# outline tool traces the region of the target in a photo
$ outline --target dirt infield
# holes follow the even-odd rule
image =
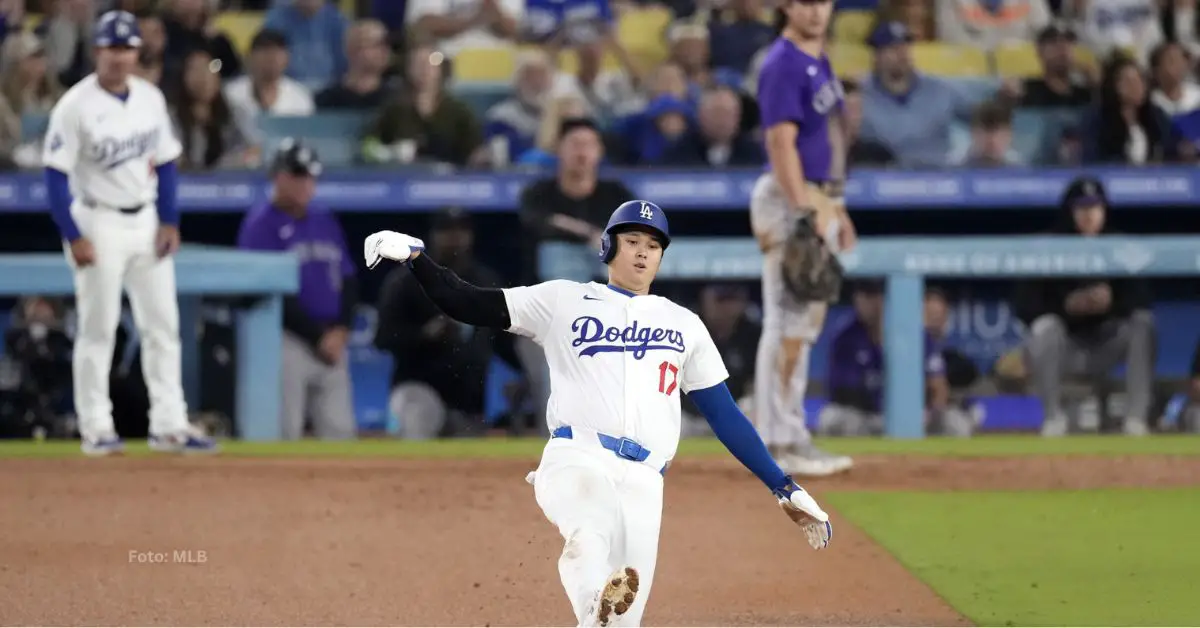
[[[566,625],[574,622],[555,569],[561,541],[541,514],[523,477],[534,462],[128,458],[108,460],[0,460],[0,625]],[[962,625],[964,619],[849,523],[839,519],[834,547],[815,554],[752,478],[729,460],[684,460],[668,476],[660,568],[645,621],[649,625]],[[1126,459],[1075,457],[958,459],[865,457],[851,475],[807,484],[812,491],[865,489],[1063,488],[1184,484],[1200,475],[1200,459],[1139,456]]]

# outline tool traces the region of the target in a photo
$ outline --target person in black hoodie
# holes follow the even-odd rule
[[[1026,357],[1032,383],[1044,406],[1045,416],[1042,432],[1043,436],[1061,436],[1068,432],[1068,421],[1061,405],[1061,382],[1064,374],[1075,371],[1096,381],[1105,378],[1112,368],[1122,362],[1126,364],[1127,413],[1124,419],[1124,432],[1130,435],[1145,435],[1148,430],[1147,420],[1152,400],[1155,336],[1154,321],[1149,310],[1151,297],[1146,280],[1132,277],[1092,278],[1053,279],[1023,282],[1019,287],[1015,307],[1018,316],[1028,325],[1030,333],[1026,347]],[[1058,234],[1075,234],[1085,237],[1116,234],[1107,221],[1108,198],[1100,181],[1082,176],[1070,184],[1061,203],[1062,217],[1054,232]]]
[[[484,382],[493,352],[511,364],[518,364],[508,334],[497,334],[492,330],[463,325],[443,315],[424,293],[420,285],[406,268],[398,268],[385,278],[379,297],[377,330],[374,345],[394,356],[390,409],[399,420],[401,437],[408,439],[426,439],[454,434],[481,425],[484,403]],[[459,208],[448,208],[435,215],[429,240],[432,254],[466,281],[478,286],[499,287],[503,285],[498,273],[474,261],[472,253],[474,234],[469,215]]]

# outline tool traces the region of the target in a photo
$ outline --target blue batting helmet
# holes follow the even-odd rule
[[[622,204],[613,212],[604,230],[599,257],[606,264],[611,262],[616,253],[616,244],[612,239],[612,234],[624,228],[635,227],[641,227],[648,228],[658,236],[664,249],[670,244],[670,237],[667,216],[661,208],[651,202],[639,200],[634,200]]]
[[[136,17],[130,12],[114,10],[102,14],[95,24],[93,42],[96,47],[130,47],[137,48],[142,45],[142,40]]]

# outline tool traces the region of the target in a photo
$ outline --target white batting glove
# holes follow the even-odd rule
[[[793,481],[787,487],[774,491],[780,506],[793,522],[800,526],[804,532],[810,545],[815,549],[819,550],[828,546],[832,537],[832,528],[828,514],[823,511],[810,494]]]
[[[411,260],[418,252],[426,250],[422,240],[408,235],[392,231],[381,231],[372,234],[366,238],[364,245],[364,256],[367,267],[371,270],[380,263],[383,259],[387,259],[402,263]]]

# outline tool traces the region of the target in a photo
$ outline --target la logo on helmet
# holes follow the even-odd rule
[[[647,203],[643,202],[641,205],[640,213],[640,217],[646,220],[650,220],[653,219],[653,211]]]

